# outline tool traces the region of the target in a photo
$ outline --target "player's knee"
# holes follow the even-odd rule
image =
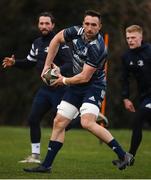
[[[54,125],[53,123],[54,128],[56,128],[60,127],[62,123],[61,119],[56,116],[54,120]]]
[[[56,129],[64,129],[66,126],[68,120],[67,119],[62,117],[63,116],[57,115],[54,120],[53,128]]]
[[[91,130],[94,123],[95,123],[95,119],[93,117],[91,120],[90,116],[94,116],[95,115],[86,114],[82,116],[81,119],[81,126],[85,129]]]
[[[81,119],[81,126],[85,129],[89,129],[90,127],[90,122],[88,121],[86,120],[88,119],[82,118]]]
[[[89,103],[83,103],[82,107],[80,108],[81,116],[81,124],[83,128],[90,130],[92,129],[93,123],[95,123],[96,119],[97,118],[99,113],[99,109],[96,105]]]

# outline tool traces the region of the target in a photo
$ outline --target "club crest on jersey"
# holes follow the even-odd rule
[[[138,66],[141,66],[139,67],[144,66],[144,64],[143,60],[138,60],[137,62]]]
[[[47,46],[44,50],[44,52],[48,53],[49,46],[48,48]]]

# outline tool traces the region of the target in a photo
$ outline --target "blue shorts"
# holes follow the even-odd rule
[[[90,103],[95,105],[99,107],[100,108],[105,95],[106,87],[106,83],[99,83],[97,84],[82,85],[72,86],[68,87],[68,88],[64,95],[62,100],[67,102],[73,105],[79,110],[83,103]]]

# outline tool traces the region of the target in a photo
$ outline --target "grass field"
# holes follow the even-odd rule
[[[64,146],[60,152],[55,160],[51,174],[39,174],[41,173],[31,174],[25,173],[22,169],[25,167],[35,166],[35,164],[21,164],[17,162],[22,159],[30,153],[29,134],[28,128],[12,127],[0,127],[0,179],[65,179],[118,179],[146,179],[151,178],[151,138],[151,132],[147,131],[144,131],[143,141],[137,155],[136,161],[134,166],[130,167],[123,171],[118,170],[115,166],[112,165],[111,161],[117,157],[105,144],[100,144],[99,140],[88,132],[84,130],[72,130],[67,132],[66,139]],[[129,149],[128,148],[131,132],[128,130],[111,130],[112,134],[117,138],[125,149]],[[42,141],[41,156],[44,157],[47,150],[47,147],[50,129],[42,128]]]

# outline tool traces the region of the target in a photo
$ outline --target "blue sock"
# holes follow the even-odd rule
[[[46,167],[47,168],[51,167],[51,166],[56,155],[63,145],[63,143],[56,141],[50,141],[48,147],[47,155],[46,155],[45,159],[42,164],[42,166]]]
[[[108,143],[108,146],[118,155],[119,159],[124,159],[124,157],[126,153],[115,139],[114,139]]]

